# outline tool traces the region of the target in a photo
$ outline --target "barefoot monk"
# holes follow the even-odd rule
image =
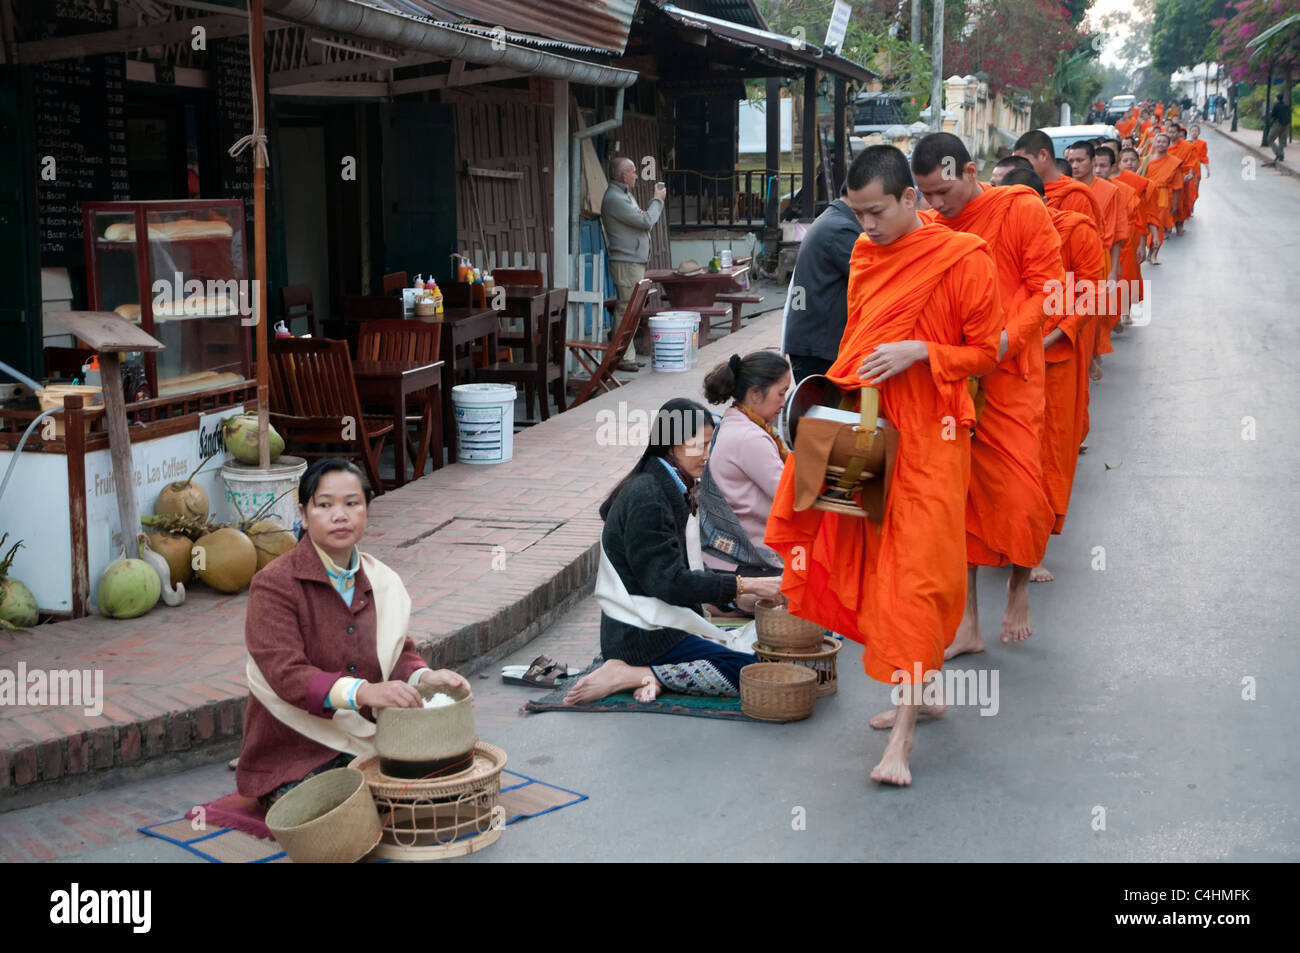
[[[1059,239],[1041,197],[1023,185],[991,189],[978,182],[975,165],[960,138],[946,132],[924,136],[912,153],[912,170],[917,184],[946,227],[983,237],[993,251],[1004,322],[996,368],[981,380],[986,402],[971,447],[971,475],[967,509],[967,550],[970,567],[966,614],[947,657],[984,649],[978,623],[975,580],[978,566],[1012,566],[1000,638],[1005,642],[1024,640],[1031,635],[1028,587],[1030,568],[1041,563],[1055,518],[1044,487],[1041,452],[1044,418],[1044,353],[1041,334],[1047,293],[1064,282]]]
[[[924,678],[940,669],[962,615],[966,581],[965,508],[974,407],[966,381],[993,368],[1001,322],[993,260],[984,241],[921,220],[916,213],[916,194],[904,155],[892,146],[871,146],[856,157],[848,174],[849,188],[862,190],[864,235],[858,239],[851,258],[848,289],[848,325],[828,377],[842,389],[879,388],[880,413],[899,433],[897,456],[881,522],[813,508],[795,510],[799,445],[785,466],[767,527],[766,543],[782,555],[785,567],[783,587],[792,611],[864,644],[864,670],[876,681],[900,684],[889,742],[871,777],[880,783],[911,784],[909,757]],[[813,476],[819,487],[825,468]]]

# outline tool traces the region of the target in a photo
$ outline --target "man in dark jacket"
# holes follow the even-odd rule
[[[1280,92],[1269,114],[1270,123],[1266,145],[1272,147],[1276,157],[1274,161],[1262,163],[1266,166],[1273,166],[1284,160],[1286,139],[1290,128],[1291,115],[1283,96]]]
[[[847,323],[847,291],[850,259],[853,247],[864,229],[858,217],[867,182],[861,181],[866,172],[856,159],[849,169],[840,198],[831,203],[809,228],[801,244],[792,278],[781,350],[790,358],[795,383],[813,374],[824,374],[836,358],[840,341]]]

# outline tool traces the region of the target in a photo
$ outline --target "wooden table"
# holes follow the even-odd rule
[[[446,308],[441,316],[414,316],[407,319],[439,324],[441,328],[442,381],[443,441],[455,460],[456,434],[452,389],[456,385],[455,349],[469,344],[479,339],[484,339],[485,354],[495,355],[498,346],[499,316],[495,310],[469,307]]]
[[[557,363],[561,370],[561,382],[567,384],[565,340],[567,309],[559,310],[553,316],[547,313],[549,297],[554,289],[533,286],[508,285],[503,287],[506,293],[505,308],[501,313],[502,317],[523,319],[528,332],[526,341],[520,338],[524,351],[524,362]],[[512,344],[515,337],[512,333],[506,343]],[[543,317],[548,318],[544,329],[541,323]]]
[[[387,402],[392,408],[395,426],[394,441],[395,485],[399,487],[408,483],[406,469],[406,400],[413,394],[427,391],[416,445],[413,480],[423,475],[425,461],[432,447],[438,447],[433,463],[434,470],[442,466],[443,421],[446,415],[441,412],[435,413],[434,404],[445,405],[451,402],[442,398],[444,362],[370,361],[353,361],[352,366],[358,394],[362,402]]]
[[[645,271],[645,278],[661,284],[673,309],[690,310],[714,305],[716,294],[747,289],[748,262],[740,262],[717,273],[702,272],[685,277],[670,269],[652,269]]]

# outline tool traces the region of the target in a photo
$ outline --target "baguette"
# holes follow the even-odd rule
[[[141,322],[141,306],[137,303],[126,303],[118,306],[114,309],[115,313],[125,320],[137,324]]]

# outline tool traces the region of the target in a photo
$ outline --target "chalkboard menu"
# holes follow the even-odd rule
[[[41,259],[44,267],[75,266],[83,262],[81,201],[129,199],[126,141],[124,54],[51,61],[34,66],[35,130]],[[116,28],[116,8],[111,5],[59,0],[42,6],[41,37],[65,36]]]
[[[234,158],[229,155],[228,148],[243,137],[253,133],[253,107],[251,85],[251,64],[247,36],[210,41],[209,67],[216,93],[221,179],[221,197],[244,200],[246,221],[253,218],[253,150],[250,146]]]

